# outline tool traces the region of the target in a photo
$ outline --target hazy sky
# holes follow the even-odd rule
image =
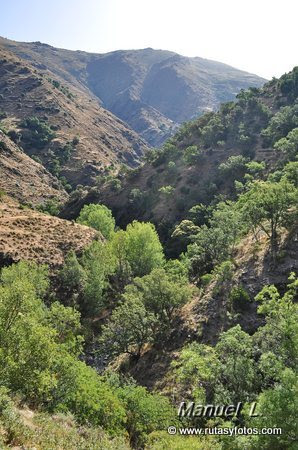
[[[171,50],[187,56],[198,56],[223,62],[267,78],[278,76],[298,65],[297,34],[298,0],[48,0],[0,0],[0,35],[11,39],[23,41],[39,41],[63,48],[96,52],[104,52],[120,49],[128,49],[149,47]]]

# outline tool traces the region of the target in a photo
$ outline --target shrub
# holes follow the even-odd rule
[[[122,187],[122,184],[120,180],[116,178],[115,178],[110,181],[110,183],[111,189],[116,192],[117,192],[121,191]]]
[[[80,137],[76,136],[72,139],[72,143],[74,146],[78,145],[79,142],[79,138]]]
[[[169,196],[174,191],[174,187],[169,185],[167,186],[162,186],[159,190],[159,192],[167,196]]]
[[[229,299],[232,305],[235,310],[240,310],[247,309],[251,301],[250,297],[248,293],[243,287],[244,286],[236,286],[238,287],[233,287],[229,295]]]
[[[236,155],[238,156],[230,156],[227,160],[227,161],[219,165],[219,171],[225,176],[241,178],[246,170],[247,158],[246,158],[241,155]]]
[[[183,157],[184,162],[189,165],[193,165],[201,161],[203,157],[203,152],[195,145],[193,145],[188,147],[184,150]]]
[[[210,274],[205,274],[200,277],[200,282],[203,288],[204,288],[209,285],[209,284],[212,280],[213,278],[213,274],[209,273]]]
[[[129,411],[127,425],[127,429],[130,436],[130,441],[134,448],[143,448],[149,434],[154,431],[158,430],[162,430],[166,428],[171,424],[175,425],[177,423],[176,412],[171,405],[168,399],[158,394],[150,394],[144,387],[138,386],[127,386],[119,390],[119,395],[124,402]]]
[[[263,139],[263,146],[272,146],[280,139],[287,136],[290,131],[298,126],[298,105],[294,105],[292,106],[286,106],[280,109],[272,118],[269,123],[268,127],[261,132],[261,135]]]
[[[41,212],[47,214],[54,216],[58,216],[60,212],[61,206],[58,200],[52,199],[54,200],[49,200],[42,204],[37,206],[36,209]]]

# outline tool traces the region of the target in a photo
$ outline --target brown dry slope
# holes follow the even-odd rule
[[[51,199],[56,199],[59,201],[64,201],[68,198],[68,194],[51,174],[40,164],[28,156],[10,139],[0,129],[0,189],[4,191],[10,196],[16,199],[22,203],[30,203],[34,205],[42,204]]]
[[[123,163],[133,166],[137,164],[147,147],[137,134],[111,113],[100,107],[98,101],[84,90],[70,85],[48,70],[38,69],[0,46],[0,118],[2,125],[25,150],[28,154],[37,156],[45,167],[56,175],[65,177],[72,185],[81,184],[91,184],[104,166],[114,163],[116,165]],[[37,131],[24,126],[25,120],[36,116],[41,122],[43,129]]]
[[[53,269],[57,268],[62,264],[67,253],[72,250],[78,254],[99,235],[94,229],[34,211],[27,208],[23,208],[19,204],[5,196],[0,203],[0,266],[21,260],[32,260],[38,263],[47,264]]]

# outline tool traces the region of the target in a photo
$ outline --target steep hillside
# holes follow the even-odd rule
[[[22,43],[11,41],[1,38],[0,43],[4,46],[23,58],[27,59],[39,69],[48,69],[60,77],[78,87],[88,89],[99,98],[103,106],[111,111],[127,123],[145,139],[151,146],[158,146],[176,130],[178,125],[199,115],[206,111],[217,109],[221,102],[232,100],[239,91],[244,88],[261,86],[265,80],[259,77],[218,62],[212,61],[197,57],[193,58],[184,57],[173,52],[149,48],[140,50],[124,51],[117,51],[105,54],[91,54],[84,52],[59,49],[38,42],[32,43]]]
[[[99,106],[97,101],[85,90],[68,84],[63,80],[45,68],[38,68],[11,53],[0,46],[0,117],[2,129],[31,156],[37,158],[52,174],[61,179],[65,184],[69,183],[73,186],[80,184],[92,184],[97,176],[105,166],[124,163],[133,166],[137,165],[146,148],[145,143],[119,119]]]
[[[124,226],[134,219],[151,221],[156,225],[162,239],[166,242],[176,226],[182,219],[194,219],[190,209],[194,206],[200,204],[208,205],[213,203],[220,194],[224,198],[234,198],[237,189],[253,175],[261,179],[278,167],[279,162],[296,156],[289,156],[277,142],[288,135],[298,125],[297,102],[297,68],[289,74],[268,83],[261,89],[250,89],[239,94],[236,102],[223,104],[218,113],[208,113],[196,120],[187,124],[159,151],[148,152],[147,162],[142,166],[127,173],[120,171],[117,181],[103,178],[99,189],[86,192],[83,198],[70,199],[62,215],[69,218],[77,216],[83,204],[102,202],[111,208],[119,224]],[[261,164],[249,164],[253,161]],[[173,239],[171,245],[175,246]]]
[[[22,203],[30,203],[33,205],[38,205],[43,204],[50,200],[66,201],[68,195],[56,178],[49,173],[41,164],[35,161],[27,155],[7,136],[0,130],[0,188],[10,196],[16,199]]]
[[[179,315],[176,319],[166,341],[144,352],[140,361],[136,365],[132,365],[130,373],[139,383],[156,390],[175,396],[175,382],[172,378],[172,363],[177,357],[182,348],[190,342],[202,342],[209,345],[215,345],[222,333],[239,323],[242,329],[251,335],[264,323],[264,318],[257,313],[257,303],[253,300],[265,285],[275,285],[281,292],[285,292],[289,274],[298,270],[298,228],[291,233],[284,232],[280,246],[278,264],[274,267],[270,258],[268,243],[265,236],[262,236],[257,246],[252,235],[246,237],[236,247],[233,256],[233,266],[231,275],[223,279],[219,276],[214,275],[210,282],[200,290],[199,294],[183,307]],[[231,292],[239,286],[247,294],[249,299],[245,305],[233,305],[231,298]]]
[[[63,220],[25,208],[5,195],[0,202],[0,266],[23,260],[32,260],[41,264],[47,264],[53,269],[61,266],[67,253],[72,250],[79,254],[98,234],[94,229]]]

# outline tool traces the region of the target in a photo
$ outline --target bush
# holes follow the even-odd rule
[[[72,139],[72,143],[74,146],[78,145],[79,142],[79,138],[80,137],[76,136]]]
[[[169,185],[167,186],[162,186],[159,190],[159,192],[167,196],[171,195],[174,190],[174,187]]]
[[[127,386],[118,391],[119,396],[124,402],[129,412],[128,416],[127,427],[131,443],[134,448],[143,448],[149,433],[158,430],[165,430],[170,424],[174,426],[177,422],[176,412],[170,404],[168,399],[158,394],[150,394],[144,387],[136,386]]]
[[[200,277],[200,283],[204,289],[206,287],[209,285],[213,278],[213,274],[209,273],[210,274],[205,274]]]
[[[247,158],[246,158],[241,155],[236,155],[238,156],[230,156],[225,163],[223,163],[219,165],[219,172],[225,176],[233,177],[235,180],[236,176],[238,179],[243,177],[244,174],[246,170]]]
[[[229,295],[229,299],[232,305],[235,310],[243,310],[247,309],[251,301],[250,297],[248,293],[242,286],[233,287]]]
[[[118,192],[121,191],[122,187],[122,185],[121,180],[120,180],[116,178],[114,178],[114,179],[110,181],[110,184],[111,188],[114,192]]]
[[[44,203],[40,205],[37,206],[36,209],[41,212],[47,214],[54,216],[58,216],[60,212],[61,207],[60,203],[56,200],[49,200]]]
[[[199,162],[203,159],[203,154],[202,150],[198,149],[199,148],[195,145],[193,145],[186,148],[183,153],[183,159],[186,164],[191,165],[197,164]]]
[[[13,142],[18,143],[19,143],[22,136],[22,135],[15,130],[14,129],[10,129],[12,130],[9,130],[7,134]]]

